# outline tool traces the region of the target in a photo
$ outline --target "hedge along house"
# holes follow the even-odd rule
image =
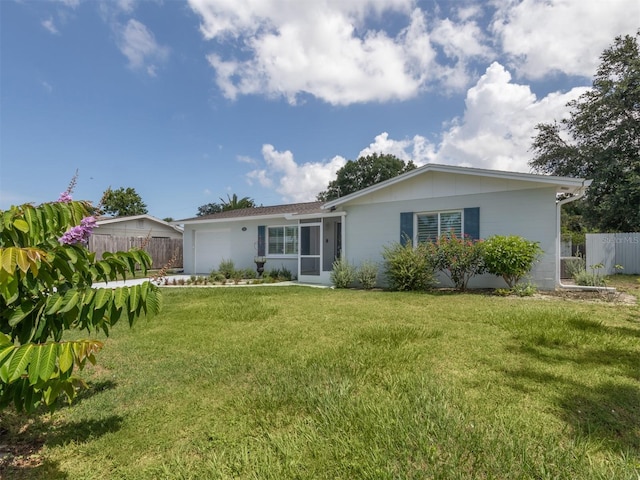
[[[383,247],[410,239],[413,243],[436,240],[440,235],[449,232],[481,240],[493,235],[517,235],[539,243],[544,253],[531,273],[531,280],[541,289],[552,289],[559,285],[560,245],[559,223],[561,205],[581,197],[591,181],[583,179],[428,164],[394,178],[324,204],[317,202],[238,210],[178,221],[184,225],[184,267],[186,273],[204,274],[216,269],[222,259],[233,260],[236,268],[246,268],[254,265],[254,256],[266,256],[266,269],[287,267],[304,283],[330,284],[330,274],[334,260],[341,257],[357,266],[366,260],[381,264]],[[504,287],[502,280],[490,275],[482,275],[471,280],[470,288]],[[558,194],[567,194],[568,198],[558,202]]]

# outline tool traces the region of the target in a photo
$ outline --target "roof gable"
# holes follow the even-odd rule
[[[383,191],[389,193],[393,190],[402,194],[402,190],[414,185],[419,181],[418,177],[430,174],[435,177],[439,174],[450,177],[454,176],[478,179],[471,182],[459,182],[462,189],[468,188],[467,194],[490,192],[488,183],[508,183],[509,187],[503,187],[510,190],[530,188],[549,187],[555,186],[557,193],[567,193],[576,194],[590,184],[592,180],[585,180],[581,178],[565,177],[493,170],[433,164],[429,164],[410,171],[393,178],[323,204],[323,209],[330,209],[344,204],[361,200],[366,196],[368,201],[377,192],[381,197]],[[431,196],[446,196],[451,195],[441,189],[440,194],[432,193]],[[476,183],[472,189],[468,187]],[[458,196],[465,193],[457,192]]]

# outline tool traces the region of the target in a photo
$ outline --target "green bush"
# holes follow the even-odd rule
[[[354,266],[350,264],[345,258],[341,258],[333,262],[331,274],[330,275],[331,281],[336,288],[347,288],[356,280],[356,270]]]
[[[402,291],[421,291],[426,290],[432,287],[436,284],[435,272],[436,266],[434,262],[433,244],[420,243],[415,249],[408,240],[404,246],[401,243],[397,242],[388,247],[384,247],[382,255],[385,261],[384,265],[385,275],[391,289]]]
[[[282,281],[291,281],[293,278],[292,272],[284,266],[279,267],[281,268],[275,268],[268,272],[268,276],[275,280]]]
[[[223,274],[215,270],[211,272],[209,276],[209,280],[213,282],[220,282],[226,278]]]
[[[483,258],[483,242],[473,240],[469,238],[458,237],[454,234],[447,234],[440,237],[435,251],[436,263],[437,268],[447,275],[457,289],[464,291],[467,287],[469,280],[477,274],[483,273],[485,269]]]
[[[376,285],[377,281],[378,270],[378,266],[374,263],[370,261],[364,261],[357,270],[356,274],[356,278],[363,288],[367,290],[373,289]]]
[[[519,236],[506,236],[494,235],[485,241],[483,246],[484,254],[483,254],[486,271],[494,275],[502,277],[511,290],[517,284],[520,279],[529,273],[535,263],[538,259],[542,252],[539,246],[538,242],[529,241]]]
[[[226,279],[230,279],[231,278],[235,275],[236,271],[235,270],[235,266],[233,260],[225,260],[223,259],[220,263],[218,269],[218,270]]]

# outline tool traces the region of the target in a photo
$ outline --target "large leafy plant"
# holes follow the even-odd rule
[[[82,381],[75,374],[89,362],[95,363],[95,355],[104,345],[96,339],[67,340],[63,334],[70,330],[85,330],[90,334],[101,330],[108,335],[109,329],[121,319],[126,319],[131,326],[139,316],[156,314],[162,305],[159,288],[149,282],[127,287],[94,289],[91,285],[96,281],[111,281],[125,278],[139,267],[145,271],[151,264],[151,257],[140,249],[104,254],[100,261],[85,246],[95,225],[94,209],[89,202],[73,201],[66,191],[58,201],[35,206],[27,204],[0,211],[0,410],[12,404],[19,410],[33,411],[40,403],[55,409],[57,399],[63,392],[71,402]]]

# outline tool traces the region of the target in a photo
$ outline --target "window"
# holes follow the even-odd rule
[[[267,246],[268,244],[267,255],[297,255],[298,251],[298,226],[279,226],[277,227],[269,227],[267,228],[268,235]]]
[[[462,211],[451,211],[447,212],[440,212],[420,214],[416,214],[417,228],[417,242],[435,242],[440,236],[448,233],[452,233],[459,237],[463,235],[462,226]]]

